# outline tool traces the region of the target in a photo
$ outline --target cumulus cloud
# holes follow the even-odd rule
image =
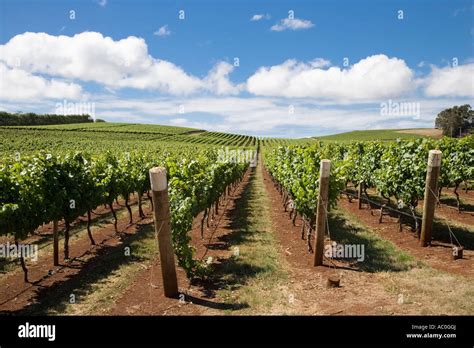
[[[48,80],[42,77],[33,75],[23,70],[8,67],[4,63],[0,62],[0,99],[4,100],[25,101],[35,99],[60,99],[64,98],[69,99],[77,99],[82,97],[82,87],[76,84],[59,81],[54,79]]]
[[[234,89],[228,79],[228,75],[232,69],[224,65],[215,67],[208,78],[201,79],[187,73],[180,67],[170,62],[152,57],[148,52],[148,47],[144,39],[132,36],[119,40],[114,40],[96,32],[84,32],[70,37],[62,35],[55,36],[44,33],[35,33],[27,32],[14,37],[4,45],[0,45],[0,60],[10,67],[20,62],[19,68],[31,74],[37,73],[62,78],[96,82],[110,89],[123,88],[149,89],[176,95],[183,95],[210,90],[223,94],[225,90],[234,93]]]
[[[289,129],[298,130],[295,136],[320,134],[324,132],[330,133],[346,131],[355,129],[394,128],[398,127],[405,128],[432,127],[435,115],[445,108],[454,105],[464,103],[461,99],[428,100],[421,102],[421,117],[415,120],[413,116],[381,115],[379,103],[364,105],[354,108],[349,108],[336,104],[326,104],[305,100],[291,100],[291,104],[294,108],[293,115],[288,112],[290,103],[287,99],[263,97],[246,98],[242,97],[193,97],[189,98],[165,98],[140,100],[106,99],[97,101],[99,118],[102,112],[107,119],[151,123],[168,123],[210,130],[239,132],[251,134],[288,136]],[[184,106],[185,114],[180,113],[180,106]],[[212,114],[212,118],[201,116]],[[408,103],[415,100],[407,99]]]
[[[435,116],[445,108],[470,102],[464,98],[440,98],[419,100],[419,98],[402,100],[408,102],[420,102],[420,118],[415,119],[411,116],[400,116],[396,114],[381,115],[380,103],[365,104],[349,107],[337,103],[321,102],[310,99],[291,99],[264,97],[241,97],[237,96],[221,97],[210,96],[180,97],[160,97],[140,98],[94,94],[90,100],[96,104],[96,117],[112,121],[180,125],[202,129],[270,136],[299,136],[327,134],[357,129],[376,129],[433,127]],[[20,104],[22,112],[55,112],[55,103],[42,101],[10,102],[0,100],[0,110],[18,111]],[[288,113],[290,103],[294,108],[294,113]]]
[[[440,68],[433,66],[430,73],[423,81],[425,95],[431,97],[467,97],[474,98],[474,82],[473,78],[474,74],[474,63],[467,63],[469,64],[459,65],[455,67],[448,67]]]
[[[168,36],[172,33],[171,32],[168,27],[168,25],[161,26],[158,30],[153,33],[153,35],[163,37]]]
[[[226,62],[220,62],[214,66],[214,67],[209,73],[205,80],[207,90],[208,90],[218,95],[234,95],[239,93],[243,86],[238,85],[234,85],[229,79],[229,74],[234,70],[234,66]]]
[[[285,18],[285,19],[280,20],[280,22],[272,26],[271,29],[273,31],[295,30],[309,29],[310,28],[314,26],[314,24],[309,20],[293,18],[293,19],[289,18]]]
[[[55,36],[44,33],[25,33],[16,36],[0,47],[0,95],[3,105],[15,110],[20,105],[43,99],[47,105],[49,99],[78,99],[85,95],[79,83],[94,82],[104,87],[108,94],[106,100],[99,103],[104,106],[103,113],[126,121],[136,111],[141,113],[140,122],[160,122],[153,119],[153,115],[166,115],[175,117],[174,123],[198,122],[183,117],[179,112],[179,105],[183,104],[187,113],[204,113],[221,116],[223,121],[215,125],[202,123],[198,128],[241,130],[246,132],[275,129],[287,125],[302,127],[321,127],[332,118],[343,127],[369,127],[373,122],[383,127],[385,120],[378,120],[380,100],[407,98],[419,98],[423,103],[430,98],[423,98],[420,94],[430,97],[443,97],[443,106],[457,105],[452,97],[458,97],[459,104],[474,96],[472,80],[474,66],[472,62],[453,68],[433,68],[425,78],[415,78],[415,74],[402,59],[387,56],[382,54],[366,57],[348,68],[333,67],[328,59],[316,58],[306,63],[292,59],[277,65],[260,68],[242,84],[233,83],[230,77],[235,67],[226,62],[219,62],[203,77],[194,76],[171,62],[153,57],[149,54],[146,42],[141,38],[131,36],[118,41],[94,32],[86,32],[72,36]],[[120,92],[124,87],[163,93],[158,98],[168,97],[160,102],[133,100],[123,101]],[[369,112],[360,112],[361,103],[372,103],[377,107]],[[329,111],[324,106],[339,104],[353,104],[352,109],[341,105]],[[294,117],[288,114],[289,103],[296,107]],[[397,120],[393,122],[415,122],[411,120]],[[430,123],[436,114],[430,114]]]
[[[256,14],[251,17],[251,21],[259,21],[263,19],[269,20],[272,17],[268,14]]]
[[[261,68],[247,80],[247,91],[253,94],[263,96],[298,97],[302,98],[307,97],[340,101],[371,101],[383,98],[394,98],[405,94],[414,89],[414,74],[402,59],[390,58],[384,55],[373,55],[361,60],[348,69],[342,69],[338,67],[331,67],[327,69],[322,69],[330,63],[324,60],[316,60],[308,64],[294,60],[288,60],[279,65]]]

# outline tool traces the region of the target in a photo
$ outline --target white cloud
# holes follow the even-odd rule
[[[250,98],[236,97],[193,97],[189,98],[166,98],[138,100],[130,100],[119,98],[107,98],[96,101],[98,118],[125,120],[129,122],[162,123],[167,123],[217,131],[224,131],[266,135],[288,135],[287,131],[291,129],[301,129],[294,134],[316,135],[325,132],[341,132],[356,129],[371,129],[425,127],[432,127],[437,113],[448,107],[465,103],[462,99],[429,100],[403,99],[408,102],[420,102],[421,117],[417,121],[411,116],[381,115],[380,103],[351,107],[335,104],[323,105],[312,100],[299,99],[290,101],[294,108],[294,115],[288,112],[289,101],[281,98],[255,97]],[[180,105],[184,106],[185,114],[179,113]],[[212,118],[201,116],[212,114]],[[171,120],[164,121],[171,116]],[[100,116],[102,112],[104,117]]]
[[[175,118],[170,120],[170,123],[176,125],[185,125],[187,122],[188,121],[184,118]]]
[[[420,102],[420,119],[416,120],[411,116],[381,115],[380,103],[347,106],[338,104],[317,102],[312,99],[298,99],[290,101],[284,98],[254,97],[159,97],[134,99],[121,96],[101,95],[93,95],[90,101],[95,103],[97,117],[112,121],[179,125],[216,131],[233,132],[270,136],[303,136],[325,134],[360,129],[413,128],[434,126],[434,117],[444,108],[468,103],[469,99],[464,98],[410,99],[399,99],[395,101]],[[44,101],[33,103],[29,100],[21,103],[0,101],[0,110],[16,111],[55,112],[55,104]],[[294,106],[294,114],[289,114],[288,107],[290,103]],[[180,113],[180,108],[183,104],[185,114]]]
[[[272,17],[268,14],[256,14],[251,17],[251,21],[259,21],[263,19],[269,20]]]
[[[152,57],[148,52],[148,47],[144,39],[132,36],[116,41],[97,32],[84,32],[71,37],[62,35],[55,36],[44,33],[35,33],[27,32],[14,37],[5,44],[0,46],[0,61],[4,62],[11,67],[16,66],[17,62],[21,63],[20,68],[31,74],[39,73],[55,77],[85,81],[94,81],[110,89],[123,88],[149,89],[176,95],[190,94],[210,89],[216,91],[220,94],[224,94],[226,90],[233,94],[234,90],[228,79],[229,69],[222,66],[212,69],[208,78],[201,79],[187,73],[180,67],[170,62]]]
[[[424,94],[430,97],[474,97],[474,63],[467,63],[469,64],[459,65],[455,67],[448,67],[440,68],[433,66],[429,75],[423,80]]]
[[[171,62],[152,57],[144,39],[132,36],[119,40],[114,40],[99,33],[87,32],[71,36],[54,36],[44,33],[26,33],[16,36],[0,47],[0,108],[11,110],[26,109],[38,112],[52,104],[47,100],[56,98],[73,100],[84,97],[80,82],[93,81],[104,87],[105,96],[87,95],[88,101],[95,101],[98,118],[127,121],[177,124],[215,130],[267,134],[275,134],[285,127],[297,127],[316,134],[330,126],[333,131],[402,125],[407,126],[431,126],[436,113],[447,107],[468,102],[473,95],[472,76],[474,75],[472,62],[455,68],[433,68],[426,78],[416,79],[414,73],[402,59],[378,55],[370,56],[345,69],[335,66],[327,59],[316,58],[308,62],[288,60],[278,65],[260,68],[242,84],[235,84],[229,79],[235,67],[227,62],[219,62],[203,77],[193,76]],[[423,117],[417,121],[410,118],[388,118],[380,116],[380,101],[415,99],[418,95]],[[164,93],[154,95],[153,99],[131,99],[122,93],[121,88],[131,88]],[[435,107],[424,108],[431,99],[423,97],[423,93],[429,97],[443,97]],[[211,115],[213,120],[192,118],[199,114]],[[289,103],[295,106],[295,115],[288,114]],[[185,116],[179,113],[179,105],[185,105]],[[28,109],[32,102],[37,106]]]
[[[35,76],[25,71],[19,69],[7,67],[4,63],[0,62],[0,99],[5,100],[13,100],[22,101],[45,98],[50,99],[78,99],[82,97],[82,87],[76,84],[59,81],[54,79],[48,80],[42,77]]]
[[[107,4],[107,0],[99,0],[98,3],[100,6],[105,7]]]
[[[314,24],[309,20],[300,19],[294,18],[295,19],[286,18],[281,20],[280,21],[280,22],[272,26],[271,29],[273,31],[295,30],[309,29],[310,28],[314,26]]]
[[[397,97],[405,94],[414,88],[413,73],[403,60],[396,58],[390,58],[384,55],[374,55],[361,60],[348,69],[342,69],[338,67],[331,67],[327,69],[321,69],[330,63],[324,60],[317,60],[307,64],[293,60],[287,60],[283,64],[269,67],[262,67],[247,80],[247,90],[252,94],[264,96],[298,97],[302,98],[307,97],[345,102],[369,101]]]
[[[168,25],[161,26],[158,30],[153,33],[153,35],[163,37],[168,36],[172,33],[171,32],[168,27]]]
[[[236,86],[229,80],[228,75],[234,70],[234,66],[226,62],[220,62],[214,66],[214,68],[210,71],[205,80],[207,90],[208,90],[218,95],[234,95],[239,94],[237,93],[244,87],[240,85]]]

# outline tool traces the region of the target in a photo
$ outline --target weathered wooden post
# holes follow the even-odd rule
[[[324,242],[326,230],[326,223],[327,209],[328,197],[329,181],[330,169],[331,161],[325,159],[321,161],[320,166],[319,192],[317,204],[316,221],[316,233],[315,237],[314,258],[314,266],[318,266],[323,264],[324,246]]]
[[[359,183],[358,190],[358,209],[362,209],[362,201],[363,187],[363,183],[361,183],[363,182]]]
[[[55,220],[53,222],[53,260],[54,266],[58,266],[59,264],[59,246],[58,227],[58,222],[59,221]]]
[[[437,188],[441,162],[442,153],[438,150],[430,150],[429,152],[427,170],[425,187],[424,200],[422,223],[420,241],[421,246],[425,247],[431,244],[433,220],[437,198],[436,192],[438,192]]]
[[[174,255],[172,244],[171,227],[170,219],[171,219],[169,203],[166,173],[166,169],[162,167],[155,167],[149,170],[152,193],[152,197],[154,209],[154,214],[155,232],[158,241],[163,281],[164,293],[166,297],[177,297],[178,293],[178,288]]]

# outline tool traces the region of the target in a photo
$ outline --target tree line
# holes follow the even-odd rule
[[[77,123],[84,123],[95,122],[90,115],[67,115],[47,114],[25,113],[9,113],[4,111],[0,111],[0,126],[17,126],[40,125],[68,124]],[[101,119],[96,121],[102,121]]]

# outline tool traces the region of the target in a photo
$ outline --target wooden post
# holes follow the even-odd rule
[[[331,163],[330,160],[322,160],[320,164],[319,194],[317,203],[316,222],[316,229],[314,253],[314,266],[318,266],[323,264],[324,244],[325,235],[326,229],[326,221],[327,209],[328,195],[329,181],[330,167]]]
[[[154,213],[155,233],[158,241],[161,265],[163,281],[164,291],[165,296],[173,298],[177,297],[178,293],[178,288],[173,246],[172,247],[171,226],[170,221],[171,219],[169,203],[166,173],[166,169],[162,167],[155,167],[149,170],[152,193],[152,197],[154,209]]]
[[[432,229],[435,209],[437,197],[436,193],[438,192],[437,188],[440,169],[442,153],[438,150],[430,150],[429,152],[425,187],[424,200],[422,223],[420,241],[421,246],[425,247],[431,244]]]
[[[358,209],[362,209],[362,201],[363,187],[363,183],[361,183],[363,182],[359,183],[358,190]]]
[[[59,247],[58,228],[58,222],[59,221],[55,220],[53,222],[53,260],[54,266],[58,266],[59,264]]]

